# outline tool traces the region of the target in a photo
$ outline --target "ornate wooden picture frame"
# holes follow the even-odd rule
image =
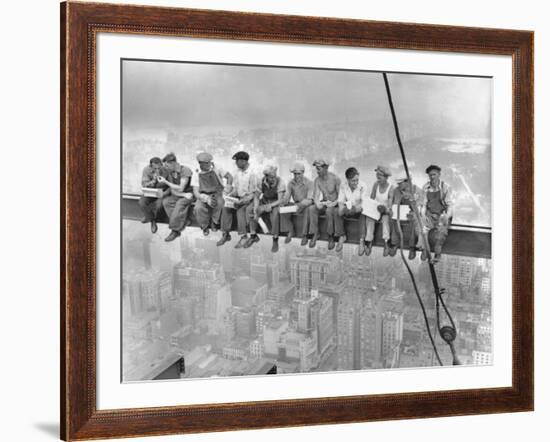
[[[61,365],[61,437],[65,440],[108,438],[384,420],[523,411],[534,410],[534,335],[533,222],[534,218],[533,151],[533,32],[524,31],[458,27],[186,9],[66,2],[61,4]],[[99,33],[112,33],[252,41],[310,45],[325,45],[511,56],[512,64],[513,207],[512,306],[512,387],[332,397],[321,398],[104,410],[96,408],[97,371],[96,334],[97,329],[96,278],[96,46]]]

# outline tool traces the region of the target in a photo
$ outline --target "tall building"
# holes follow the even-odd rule
[[[476,269],[475,265],[476,261],[472,258],[453,255],[444,255],[440,265],[437,269],[438,276],[441,280],[441,285],[444,287],[455,287],[462,286],[469,287],[471,283]]]
[[[256,332],[256,313],[253,308],[245,307],[232,307],[235,313],[235,319],[236,333],[238,337],[249,338],[255,336]]]
[[[364,300],[361,304],[358,316],[359,326],[359,342],[358,346],[359,352],[359,368],[374,368],[380,365],[381,355],[381,348],[382,334],[380,313],[373,298],[369,297]]]
[[[259,282],[247,276],[242,276],[235,279],[231,284],[231,288],[232,306],[249,307],[253,305],[262,306],[265,302],[267,294],[267,284]]]
[[[288,328],[288,322],[284,321],[280,319],[274,319],[269,322],[264,328],[263,339],[263,343],[264,353],[270,355],[274,357],[278,357],[279,353],[279,349],[281,340],[284,333]]]
[[[231,292],[229,284],[221,284],[216,282],[207,285],[205,288],[204,318],[209,320],[213,320],[221,324],[226,311],[231,307]]]
[[[264,330],[264,327],[268,325],[271,320],[274,319],[274,314],[269,312],[268,312],[261,311],[256,314],[256,331],[258,335],[262,335]]]
[[[296,299],[295,301],[297,309],[298,317],[297,331],[302,332],[310,332],[313,328],[312,319],[312,315],[313,305],[316,301],[312,299]]]
[[[280,309],[285,306],[291,301],[294,296],[295,289],[293,284],[287,283],[285,284],[281,283],[277,285],[268,289],[267,294],[267,302],[275,309]]]
[[[491,365],[493,361],[492,358],[492,353],[490,352],[486,352],[478,351],[474,350],[472,353],[473,360],[473,364],[476,365]]]
[[[259,283],[268,284],[268,277],[267,262],[262,250],[258,248],[251,252],[250,261],[250,277]]]
[[[269,288],[276,286],[280,280],[279,261],[273,257],[267,259],[262,249],[259,249],[250,255],[250,276],[257,281],[263,283],[267,284]]]
[[[299,363],[300,371],[305,372],[310,371],[319,365],[320,359],[318,351],[317,334],[315,333],[304,333],[288,330],[281,336],[279,356],[284,360],[295,361]]]
[[[344,293],[338,303],[337,326],[337,349],[338,369],[343,370],[360,369],[359,355],[359,312],[352,296],[348,293]]]
[[[219,264],[213,264],[207,261],[196,261],[193,256],[181,262],[174,266],[173,275],[174,273],[174,288],[177,295],[181,297],[198,294],[203,296],[207,286],[216,283],[221,284],[225,283],[225,277],[223,270]]]
[[[319,296],[317,306],[313,311],[313,323],[316,324],[316,329],[318,337],[318,351],[319,355],[323,355],[326,350],[333,344],[335,332],[335,325],[333,311],[333,303],[331,298],[327,296]]]
[[[389,367],[393,365],[391,362],[394,357],[394,354],[399,352],[399,347],[401,343],[403,335],[403,315],[399,313],[388,311],[381,314],[381,355],[384,366]]]
[[[330,256],[300,254],[290,259],[290,268],[291,282],[295,285],[297,297],[306,298],[310,296],[311,290],[315,289],[319,289],[326,285],[338,282],[340,275],[340,270],[341,266],[340,261],[336,256]]]
[[[129,304],[123,306],[124,311],[133,315],[146,311],[156,310],[160,311],[166,308],[172,296],[172,278],[169,273],[151,269],[138,271],[125,274],[123,278],[123,302]]]

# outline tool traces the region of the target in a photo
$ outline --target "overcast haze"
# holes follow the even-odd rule
[[[390,115],[382,75],[378,73],[303,69],[160,62],[125,61],[123,65],[124,123],[126,129],[196,128],[227,127],[249,128],[323,121],[390,119]],[[473,136],[489,137],[491,92],[491,81],[486,78],[474,78],[403,74],[388,74],[398,118],[402,120],[438,120]]]

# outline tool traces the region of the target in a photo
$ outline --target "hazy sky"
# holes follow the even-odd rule
[[[304,122],[377,119],[391,118],[381,73],[281,68],[136,61],[124,61],[123,66],[123,116],[126,129],[155,129],[172,127],[193,128],[234,126],[244,128],[292,124]],[[492,81],[486,78],[473,78],[402,74],[388,74],[398,119],[440,119],[477,131],[489,127]]]

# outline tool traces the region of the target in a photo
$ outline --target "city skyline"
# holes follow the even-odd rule
[[[123,306],[123,381],[141,381],[159,365],[171,363],[177,355],[185,357],[185,372],[180,378],[261,374],[258,367],[277,367],[277,373],[295,373],[430,367],[437,365],[408,277],[400,260],[382,256],[376,249],[370,258],[356,257],[356,245],[346,245],[340,254],[322,247],[316,250],[302,249],[295,240],[274,255],[269,250],[267,241],[261,241],[253,251],[215,247],[215,237],[204,238],[200,229],[188,228],[177,242],[168,244],[147,235],[145,226],[133,222],[126,230],[124,247]],[[458,328],[457,349],[463,365],[491,363],[492,345],[490,282],[490,260],[445,255],[437,271],[440,282],[447,292],[446,302],[453,312]],[[435,316],[429,273],[418,259],[412,262],[432,327]],[[443,340],[436,338],[438,351],[446,364],[451,365],[451,356]]]

